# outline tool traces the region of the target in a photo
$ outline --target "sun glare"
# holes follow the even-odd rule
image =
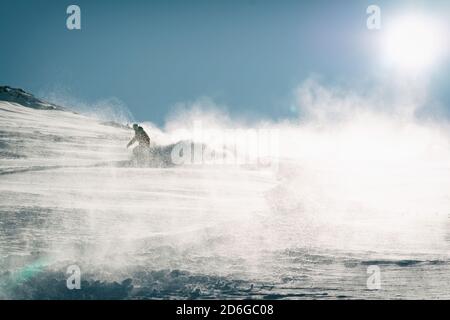
[[[446,37],[443,28],[437,19],[432,17],[419,14],[409,14],[395,18],[391,24],[386,25],[384,41],[383,46],[385,54],[385,59],[388,65],[396,69],[415,72],[424,71],[430,68],[438,62],[444,53],[445,49]]]

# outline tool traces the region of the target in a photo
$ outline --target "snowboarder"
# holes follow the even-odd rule
[[[135,132],[135,136],[133,137],[127,145],[127,148],[134,144],[136,142],[138,142],[138,146],[133,149],[133,153],[138,162],[142,162],[142,160],[148,159],[150,150],[150,139],[149,137],[142,127],[137,124],[133,124],[133,128]]]

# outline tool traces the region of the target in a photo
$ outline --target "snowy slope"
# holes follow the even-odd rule
[[[81,115],[65,111],[33,109],[9,102],[0,102],[1,142],[0,175],[0,253],[4,270],[18,270],[39,257],[53,265],[66,260],[89,266],[93,269],[103,264],[104,268],[121,269],[125,266],[154,265],[155,270],[174,267],[182,261],[180,256],[168,256],[163,259],[154,260],[154,254],[166,255],[166,248],[181,250],[201,244],[197,249],[215,254],[225,254],[230,245],[245,255],[254,243],[243,244],[238,241],[245,231],[236,227],[242,222],[267,213],[264,193],[273,183],[273,177],[239,169],[161,168],[124,168],[121,163],[130,159],[131,150],[125,148],[126,144],[133,135],[132,131],[104,124]],[[233,233],[234,239],[224,247],[210,248],[204,243],[205,237],[212,241]],[[198,261],[188,268],[192,271],[199,267],[205,273],[209,267]]]
[[[16,170],[41,167],[60,166],[91,165],[101,161],[120,161],[128,158],[128,153],[123,147],[132,134],[131,130],[118,129],[111,126],[103,125],[96,120],[70,112],[60,111],[38,110],[24,107],[16,103],[1,102],[0,106],[2,126],[0,131],[2,144],[0,164],[1,172],[8,172]]]
[[[450,273],[450,260],[448,256],[448,218],[433,213],[445,213],[449,205],[445,187],[441,193],[421,191],[446,184],[447,171],[441,170],[422,179],[420,197],[410,198],[417,186],[411,183],[411,174],[384,166],[381,170],[392,170],[395,179],[388,183],[377,178],[376,172],[317,170],[316,161],[308,162],[306,150],[302,167],[291,162],[281,163],[278,172],[253,170],[235,166],[127,167],[132,152],[124,147],[133,135],[132,129],[107,123],[68,111],[26,106],[14,101],[0,101],[0,298],[69,298],[80,299],[103,298],[352,298],[395,298],[450,297],[450,291],[440,284]],[[66,287],[66,268],[75,263],[82,270],[83,290],[70,292]],[[367,266],[378,265],[383,269],[383,291],[367,291]],[[387,193],[396,195],[399,190],[395,207],[378,199],[387,200]],[[417,219],[400,211],[421,208]],[[358,191],[371,190],[375,197]]]

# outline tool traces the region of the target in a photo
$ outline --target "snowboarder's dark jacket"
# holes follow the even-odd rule
[[[150,145],[150,139],[148,135],[146,133],[143,128],[139,126],[135,131],[135,135],[132,140],[128,143],[127,147],[130,146],[137,141],[138,142],[140,146],[144,146],[149,147]]]

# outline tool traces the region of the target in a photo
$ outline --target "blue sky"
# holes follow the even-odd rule
[[[366,9],[369,4],[378,4],[382,9],[382,17],[388,17],[390,13],[414,6],[442,12],[450,12],[448,1],[434,1],[432,7],[425,1],[391,1],[339,0],[335,1],[197,0],[184,1],[112,0],[41,1],[3,0],[0,8],[0,35],[2,43],[0,54],[0,83],[22,88],[38,95],[44,95],[61,90],[81,101],[90,103],[115,96],[126,105],[138,121],[149,120],[161,125],[175,103],[194,101],[201,97],[209,97],[219,104],[228,106],[228,111],[234,116],[275,119],[291,117],[290,105],[294,88],[312,74],[319,74],[326,82],[357,86],[370,80],[376,66],[376,53],[368,43],[375,35],[366,29]],[[445,104],[450,105],[450,94],[447,89],[449,82],[449,64],[444,64],[433,79],[434,96]],[[82,30],[70,31],[66,29],[66,7],[71,4],[80,5],[82,15]]]

